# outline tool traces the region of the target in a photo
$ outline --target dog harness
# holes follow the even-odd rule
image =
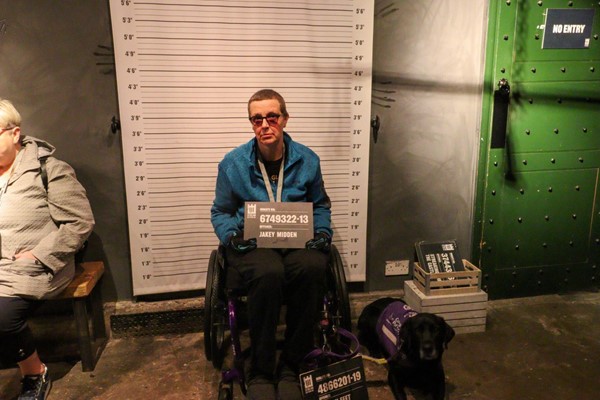
[[[379,316],[376,327],[376,332],[382,346],[390,357],[398,352],[400,345],[398,342],[400,330],[403,323],[409,318],[419,314],[413,310],[405,303],[401,301],[397,301],[388,305]]]

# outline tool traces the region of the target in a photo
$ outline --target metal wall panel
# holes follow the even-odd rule
[[[486,87],[478,193],[477,222],[474,252],[484,273],[483,287],[494,297],[513,297],[578,289],[596,285],[599,240],[597,190],[600,161],[600,49],[598,41],[600,4],[588,1],[522,1],[493,2],[491,9],[486,72]],[[542,49],[545,21],[549,9],[577,10],[588,9],[597,14],[588,47],[576,49]],[[494,114],[501,115],[502,108],[497,96],[501,79],[510,86],[505,141],[499,146],[495,146],[493,134],[499,132],[493,124]]]

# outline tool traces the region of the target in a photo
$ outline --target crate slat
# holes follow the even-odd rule
[[[481,275],[481,271],[474,265],[464,258],[463,261],[465,271],[459,271],[435,273],[430,273],[424,270],[417,261],[415,264],[414,273],[414,281],[418,288],[427,295],[444,295],[476,292],[480,290]]]

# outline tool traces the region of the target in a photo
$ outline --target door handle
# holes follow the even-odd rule
[[[504,148],[506,145],[506,140],[508,117],[508,109],[510,101],[510,86],[508,80],[501,78],[497,85],[498,87],[494,92],[493,114],[492,121],[491,144],[491,148]]]
[[[380,119],[378,115],[375,116],[375,117],[371,119],[370,124],[370,128],[371,126],[374,142],[375,143],[377,143],[378,137],[379,132],[381,124],[380,123]]]
[[[113,116],[111,120],[111,123],[110,128],[112,133],[115,134],[122,129],[121,128],[120,120],[115,117],[117,116]]]
[[[504,78],[502,78],[498,83],[498,90],[504,94],[508,96],[510,93],[510,86],[508,80],[507,80]]]

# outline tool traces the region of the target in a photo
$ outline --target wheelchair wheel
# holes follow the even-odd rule
[[[338,317],[339,326],[351,332],[351,316],[350,303],[346,281],[342,259],[335,245],[331,245],[330,264],[330,268],[333,287],[333,314]]]
[[[207,360],[212,361],[214,367],[219,370],[222,366],[226,348],[225,334],[228,324],[228,315],[222,283],[222,268],[220,264],[218,251],[211,252],[208,268],[205,301],[204,330],[204,335],[205,353]]]
[[[217,261],[217,251],[213,250],[210,255],[207,272],[207,277],[206,281],[205,294],[204,321],[204,344],[205,354],[207,361],[211,361],[212,357],[211,333],[212,329],[212,310],[215,299],[213,299],[213,295],[218,289],[219,272],[218,269],[220,268]]]

